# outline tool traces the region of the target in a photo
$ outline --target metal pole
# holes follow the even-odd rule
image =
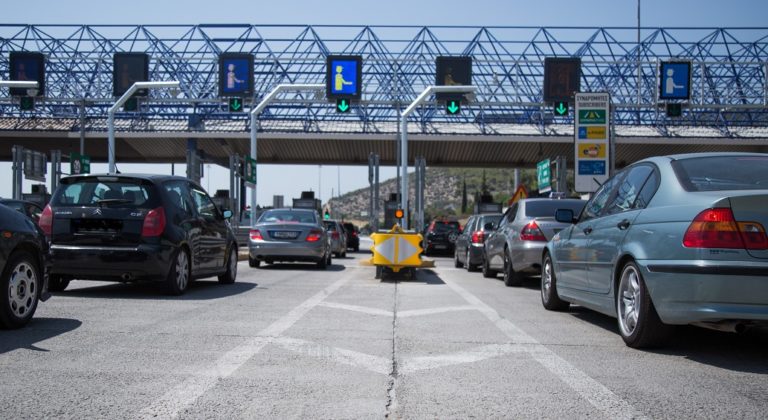
[[[641,0],[637,0],[637,105],[639,106],[641,103],[641,50],[640,46],[641,38],[640,30],[641,24]]]
[[[108,109],[108,151],[109,173],[112,174],[116,173],[115,156],[115,141],[114,118],[116,112],[138,89],[145,89],[164,88],[175,89],[179,87],[180,83],[177,81],[165,81],[149,82],[146,81],[142,82],[136,82]]]
[[[375,214],[373,227],[376,232],[378,230],[379,212],[379,177],[380,161],[380,157],[377,153],[374,156],[374,216]]]
[[[80,156],[85,154],[84,148],[85,138],[85,98],[81,102],[79,110],[80,116]]]
[[[325,84],[282,84],[277,86],[268,94],[264,98],[259,104],[250,111],[250,122],[251,126],[250,139],[250,156],[256,163],[257,159],[257,134],[258,116],[266,107],[280,92],[288,90],[298,91],[305,90],[310,90],[321,91],[325,89]],[[257,194],[257,183],[253,183],[251,187],[251,214],[250,223],[251,229],[255,227],[256,218]],[[254,166],[254,175],[257,181],[259,180],[255,173],[257,165]]]
[[[12,146],[13,164],[13,199],[20,200],[22,195],[21,193],[22,189],[23,171],[22,172],[23,160],[23,151],[24,149],[20,146]]]
[[[51,150],[51,167],[52,171],[51,184],[51,192],[55,191],[59,180],[61,175],[61,163],[62,155],[61,150]]]
[[[476,86],[463,86],[459,85],[447,86],[435,86],[433,85],[426,88],[402,113],[400,117],[400,132],[401,136],[400,151],[401,169],[402,175],[400,203],[404,213],[403,219],[401,221],[401,227],[408,230],[408,225],[409,211],[407,206],[408,198],[408,179],[407,168],[408,162],[407,158],[408,154],[407,143],[407,119],[410,114],[433,93],[468,93],[476,91]]]

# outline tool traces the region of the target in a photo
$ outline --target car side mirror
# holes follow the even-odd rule
[[[574,219],[574,214],[573,210],[569,209],[557,209],[555,213],[555,217],[556,221],[563,223],[567,223],[572,224],[576,222]]]
[[[225,210],[223,213],[224,220],[225,219],[229,219],[233,216],[233,212],[230,210]]]
[[[491,231],[495,230],[496,228],[495,224],[492,222],[488,222],[483,226],[484,228],[484,230]]]

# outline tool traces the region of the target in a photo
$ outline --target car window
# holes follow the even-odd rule
[[[36,220],[39,220],[40,214],[41,216],[42,211],[39,207],[31,204],[26,204],[27,212],[27,214],[31,217]]]
[[[768,157],[762,156],[736,155],[726,156],[708,156],[674,160],[671,164],[678,179],[685,190],[690,191],[744,190],[759,189],[768,189]]]
[[[439,233],[446,233],[458,231],[460,230],[458,222],[435,222],[434,227],[434,232]]]
[[[218,211],[214,203],[208,195],[203,191],[193,186],[190,191],[197,213],[203,217],[209,219],[215,219],[218,215]]]
[[[519,203],[514,203],[505,218],[509,224],[510,223],[513,222],[516,218],[519,206]]]
[[[497,228],[503,216],[501,215],[494,215],[490,216],[484,216],[481,221],[478,227],[478,230],[483,229],[486,224],[491,223],[493,223]]]
[[[527,218],[546,217],[554,217],[556,210],[561,209],[571,209],[575,215],[580,214],[586,202],[582,200],[571,200],[573,199],[563,200],[554,199],[550,200],[541,200],[527,201],[525,204],[525,214]]]
[[[618,183],[621,182],[626,172],[621,172],[608,180],[599,188],[595,194],[587,203],[581,216],[580,221],[585,221],[600,216],[603,212],[614,192]]]
[[[188,187],[186,182],[182,181],[171,181],[163,185],[170,202],[170,204],[188,216],[192,216],[194,213],[192,209],[192,205],[189,198],[190,196]]]
[[[650,174],[654,170],[649,165],[640,165],[629,169],[627,174],[619,185],[613,199],[606,206],[605,214],[613,214],[623,212],[632,209],[638,194]]]
[[[133,179],[118,177],[82,178],[71,183],[62,183],[60,188],[50,202],[55,206],[67,205],[86,206],[95,206],[107,203],[111,206],[120,207],[133,207],[145,204],[152,199],[151,185],[139,179]]]
[[[475,228],[477,217],[473,216],[468,219],[468,220],[464,227],[464,233],[469,234],[475,230]]]
[[[337,230],[337,226],[336,222],[330,221],[323,221],[323,223],[327,230],[331,231],[332,230]]]
[[[640,192],[634,205],[635,208],[640,209],[646,208],[650,201],[653,196],[658,189],[659,185],[659,174],[655,169],[650,175],[646,181]]]
[[[258,220],[258,223],[317,223],[313,212],[305,211],[277,210],[270,210],[265,212],[264,212]]]

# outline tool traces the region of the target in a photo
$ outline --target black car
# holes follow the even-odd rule
[[[45,274],[48,249],[44,234],[32,220],[19,212],[0,204],[0,291],[0,326],[7,328],[20,328],[29,322],[33,316],[40,300],[47,300],[48,296]]]
[[[71,279],[131,282],[144,280],[164,282],[168,292],[175,295],[182,294],[192,279],[217,276],[220,283],[232,283],[236,280],[238,253],[236,240],[227,220],[233,214],[229,211],[221,212],[203,188],[185,178],[165,175],[100,174],[63,177],[41,216],[40,226],[50,239],[51,256],[50,289],[54,291],[64,290]]]
[[[453,254],[455,247],[455,243],[458,237],[461,233],[461,228],[458,221],[434,220],[429,225],[425,231],[423,245],[424,254],[429,255],[438,252]]]
[[[353,224],[348,222],[344,222],[343,226],[347,234],[347,248],[351,249],[355,252],[359,252],[360,243],[359,234],[359,229]]]
[[[35,203],[28,201],[24,200],[6,199],[0,199],[0,203],[19,212],[24,214],[30,218],[37,223],[42,212],[44,209]]]

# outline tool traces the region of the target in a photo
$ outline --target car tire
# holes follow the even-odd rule
[[[551,257],[548,252],[544,256],[542,263],[541,280],[541,298],[543,307],[548,310],[555,311],[564,311],[568,309],[570,305],[570,303],[561,299],[560,298],[557,291],[557,286],[555,273]]]
[[[616,294],[616,307],[619,332],[626,345],[633,348],[644,348],[655,347],[663,344],[673,332],[674,327],[662,323],[654,307],[639,268],[636,263],[630,261],[622,267],[621,274]]]
[[[497,274],[495,270],[490,269],[488,261],[488,259],[484,256],[483,260],[482,269],[482,273],[483,277],[488,278],[496,278]]]
[[[326,256],[321,257],[321,258],[317,263],[317,268],[323,270],[327,269],[329,265],[329,261],[331,253],[327,253],[329,254]]]
[[[466,255],[465,266],[468,272],[472,272],[477,271],[477,265],[475,265],[471,264],[471,254],[469,249],[468,248]]]
[[[52,292],[59,292],[63,291],[69,286],[70,280],[63,277],[59,275],[50,275],[49,277],[48,290]]]
[[[257,259],[253,258],[249,256],[249,267],[254,268],[259,268],[261,263],[261,261]]]
[[[355,246],[353,249],[353,250],[355,253],[359,252],[359,246]]]
[[[40,289],[43,285],[43,278],[36,259],[27,251],[20,250],[11,254],[0,277],[0,302],[0,325],[6,328],[19,328],[27,324],[32,318],[39,302]]]
[[[457,268],[462,268],[463,266],[464,265],[460,262],[459,257],[458,250],[454,250],[454,267]]]
[[[346,258],[347,256],[347,254],[346,249],[345,249],[341,256],[342,258]]]
[[[522,286],[523,282],[523,276],[519,273],[515,271],[512,265],[511,257],[509,254],[509,250],[505,250],[504,257],[504,269],[503,276],[504,284],[508,287],[517,287]]]
[[[238,254],[237,248],[233,244],[230,248],[229,256],[226,262],[226,270],[224,274],[218,276],[219,283],[224,284],[231,284],[235,283],[237,274]]]
[[[182,295],[186,290],[190,281],[190,267],[188,254],[185,249],[181,248],[175,254],[172,261],[166,281],[166,292],[170,295]]]

